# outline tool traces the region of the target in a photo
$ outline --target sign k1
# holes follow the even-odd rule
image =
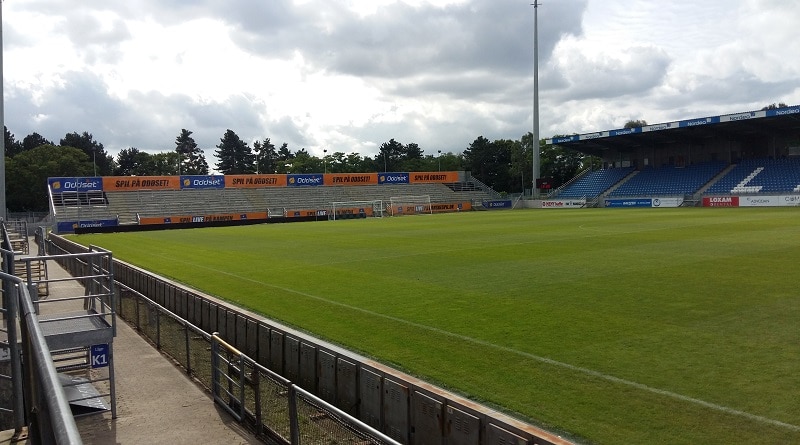
[[[91,368],[98,368],[105,367],[109,366],[110,354],[110,349],[108,344],[100,344],[91,346]]]

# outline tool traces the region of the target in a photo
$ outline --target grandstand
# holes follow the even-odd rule
[[[550,194],[544,202],[543,207],[566,207],[614,205],[643,207],[664,205],[664,198],[671,198],[670,205],[739,205],[739,197],[747,198],[745,205],[795,205],[800,199],[800,155],[800,106],[796,106],[685,120],[652,125],[553,138],[545,142],[599,157],[603,160],[604,169],[584,172]],[[579,206],[553,205],[576,199],[583,203]]]
[[[745,194],[768,193],[800,193],[800,156],[786,159],[752,159],[743,161],[731,169],[725,177],[719,180],[706,190],[705,194]]]
[[[388,204],[392,198],[407,196],[425,196],[438,208],[456,205],[460,208],[480,208],[484,201],[499,199],[499,194],[463,172],[428,173],[281,175],[191,176],[140,178],[115,177],[95,178],[50,178],[49,183],[51,213],[60,233],[76,226],[86,227],[140,224],[144,221],[157,219],[161,222],[172,222],[176,218],[202,222],[210,216],[215,220],[264,219],[274,217],[287,217],[312,214],[325,215],[331,211],[333,203],[374,201]],[[301,179],[315,180],[319,186],[293,186],[295,180]],[[348,181],[357,176],[359,181],[366,180],[365,184],[353,185]],[[196,187],[195,183],[212,185]],[[269,185],[257,186],[262,182]]]
[[[727,166],[721,161],[711,161],[684,167],[675,167],[671,166],[658,168],[648,167],[641,170],[608,194],[610,196],[679,196],[692,195],[721,172]]]
[[[561,198],[584,198],[588,199],[595,198],[631,174],[635,170],[629,166],[628,168],[604,169],[584,172],[557,192],[557,196]]]

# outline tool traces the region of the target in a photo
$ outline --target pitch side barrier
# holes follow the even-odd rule
[[[150,337],[162,351],[171,350],[170,354],[194,376],[211,388],[212,376],[201,370],[199,377],[194,373],[211,365],[195,355],[208,353],[189,348],[193,338],[171,338],[168,333],[187,329],[180,327],[189,324],[202,330],[204,337],[216,333],[228,345],[263,367],[390,438],[404,444],[447,445],[564,445],[572,443],[562,437],[461,397],[379,363],[224,302],[114,258],[115,278],[119,288],[144,296],[153,303],[135,303],[133,307],[120,307],[119,313],[135,311],[134,318],[141,332]],[[214,389],[229,399],[242,390],[240,382],[257,383],[245,372],[253,366],[232,364],[229,356],[225,366],[228,387]],[[57,235],[49,234],[49,243],[57,250],[67,252],[84,252],[86,248]],[[283,424],[280,415],[278,421],[271,418],[261,419],[270,427],[288,434],[293,425]],[[324,410],[315,410],[309,418],[314,422],[325,422],[328,415]],[[245,417],[256,408],[249,405],[243,408],[234,403],[233,410]],[[160,326],[157,307],[175,316]],[[119,298],[122,305],[130,304],[131,299]]]

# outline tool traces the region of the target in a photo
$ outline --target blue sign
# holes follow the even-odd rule
[[[394,172],[392,173],[378,173],[378,184],[409,184],[409,173],[399,172]]]
[[[118,220],[114,219],[110,219],[106,220],[99,220],[77,221],[62,221],[57,223],[56,227],[57,233],[74,233],[76,228],[91,228],[112,227],[118,225]]]
[[[495,209],[512,208],[513,204],[511,200],[497,200],[493,201],[484,201],[483,206],[488,209]]]
[[[103,190],[103,182],[101,177],[57,177],[55,178],[48,178],[48,183],[51,189],[54,193],[58,193],[66,191],[82,192],[99,190],[98,191]]]
[[[290,187],[316,186],[320,186],[324,185],[323,174],[288,174],[287,177],[287,185]]]
[[[649,199],[609,199],[605,200],[605,206],[608,207],[653,207],[653,200],[648,198]]]
[[[614,130],[610,130],[609,133],[610,136],[617,136],[631,134],[637,134],[642,132],[642,128],[640,127],[636,127],[632,128],[620,129]]]
[[[552,143],[555,144],[570,142],[574,142],[579,140],[579,137],[576,135],[570,135],[572,136],[553,137],[552,139]]]
[[[109,366],[110,358],[110,349],[108,344],[100,344],[91,346],[90,350],[91,364],[91,368],[98,368],[105,367]]]
[[[210,188],[221,189],[225,187],[225,183],[224,176],[212,175],[193,175],[191,176],[180,176],[180,183],[181,189],[205,189]]]
[[[800,106],[791,106],[793,107],[788,107],[776,109],[771,109],[766,111],[766,116],[779,116],[796,114],[800,114]]]

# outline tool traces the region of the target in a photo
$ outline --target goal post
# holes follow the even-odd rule
[[[407,215],[422,214],[432,214],[433,212],[430,195],[408,195],[404,196],[392,197],[390,199],[389,214],[392,216]]]
[[[331,211],[328,218],[334,220],[341,219],[352,219],[374,217],[383,217],[385,209],[382,200],[370,200],[368,201],[344,201],[331,203]]]

